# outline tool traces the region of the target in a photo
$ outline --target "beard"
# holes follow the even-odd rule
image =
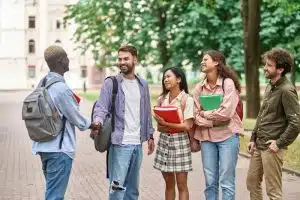
[[[121,72],[121,73],[125,74],[129,74],[133,72],[134,67],[134,63],[130,63],[132,64],[128,64],[120,65],[119,68]]]
[[[275,73],[273,73],[266,71],[264,73],[265,78],[270,79],[271,79],[277,76],[277,74]]]

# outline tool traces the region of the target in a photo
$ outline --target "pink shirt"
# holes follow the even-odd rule
[[[195,123],[197,126],[195,131],[194,138],[201,141],[205,141],[218,142],[223,141],[227,139],[233,135],[237,133],[243,133],[243,127],[242,122],[236,112],[236,108],[239,100],[239,96],[238,92],[235,87],[233,80],[227,77],[224,82],[224,93],[222,87],[222,79],[224,78],[219,77],[216,84],[216,87],[211,89],[206,78],[203,82],[199,83],[195,86],[194,93],[195,113]],[[199,100],[200,95],[212,95],[215,94],[219,94],[223,95],[223,102],[217,110],[207,111],[202,111],[201,116],[200,115],[201,110]],[[213,121],[227,121],[230,120],[229,125],[219,126],[213,127]]]

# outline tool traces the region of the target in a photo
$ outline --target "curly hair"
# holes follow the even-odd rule
[[[283,76],[287,73],[291,71],[291,69],[294,64],[294,59],[291,53],[288,51],[284,49],[280,48],[272,48],[272,49],[268,51],[263,54],[263,58],[264,62],[267,58],[268,59],[276,63],[276,69],[283,68],[284,70],[281,75]]]
[[[237,75],[235,71],[230,68],[226,63],[226,59],[224,55],[220,52],[215,50],[208,50],[203,53],[203,55],[209,55],[212,59],[213,61],[218,62],[217,69],[219,75],[223,78],[229,78],[233,80],[235,87],[238,91],[240,94],[241,90],[241,85]]]

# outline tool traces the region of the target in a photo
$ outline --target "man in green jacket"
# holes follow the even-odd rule
[[[292,55],[286,50],[278,48],[274,48],[264,54],[263,56],[265,64],[264,69],[265,77],[270,80],[270,81],[266,88],[262,106],[258,115],[255,127],[252,133],[251,139],[248,145],[248,152],[252,154],[249,167],[247,179],[247,187],[250,193],[250,200],[263,200],[261,184],[264,174],[265,178],[266,188],[268,197],[273,200],[282,200],[282,174],[283,158],[288,145],[290,145],[297,137],[300,130],[300,107],[298,102],[298,98],[296,90],[292,83],[285,77],[286,73],[291,71],[292,66],[294,62]]]

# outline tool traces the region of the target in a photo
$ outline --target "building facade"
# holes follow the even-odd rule
[[[39,81],[49,70],[43,56],[44,50],[50,45],[54,44],[62,46],[66,51],[70,60],[70,71],[64,75],[68,84],[72,88],[82,88],[84,83],[87,88],[97,87],[102,83],[105,76],[105,70],[100,70],[94,67],[94,61],[91,54],[82,55],[80,51],[75,49],[77,45],[71,39],[76,27],[74,24],[67,24],[63,22],[63,19],[66,5],[76,3],[76,0],[0,0],[0,65],[1,69],[0,78],[0,90],[7,90],[30,89],[35,88]]]

